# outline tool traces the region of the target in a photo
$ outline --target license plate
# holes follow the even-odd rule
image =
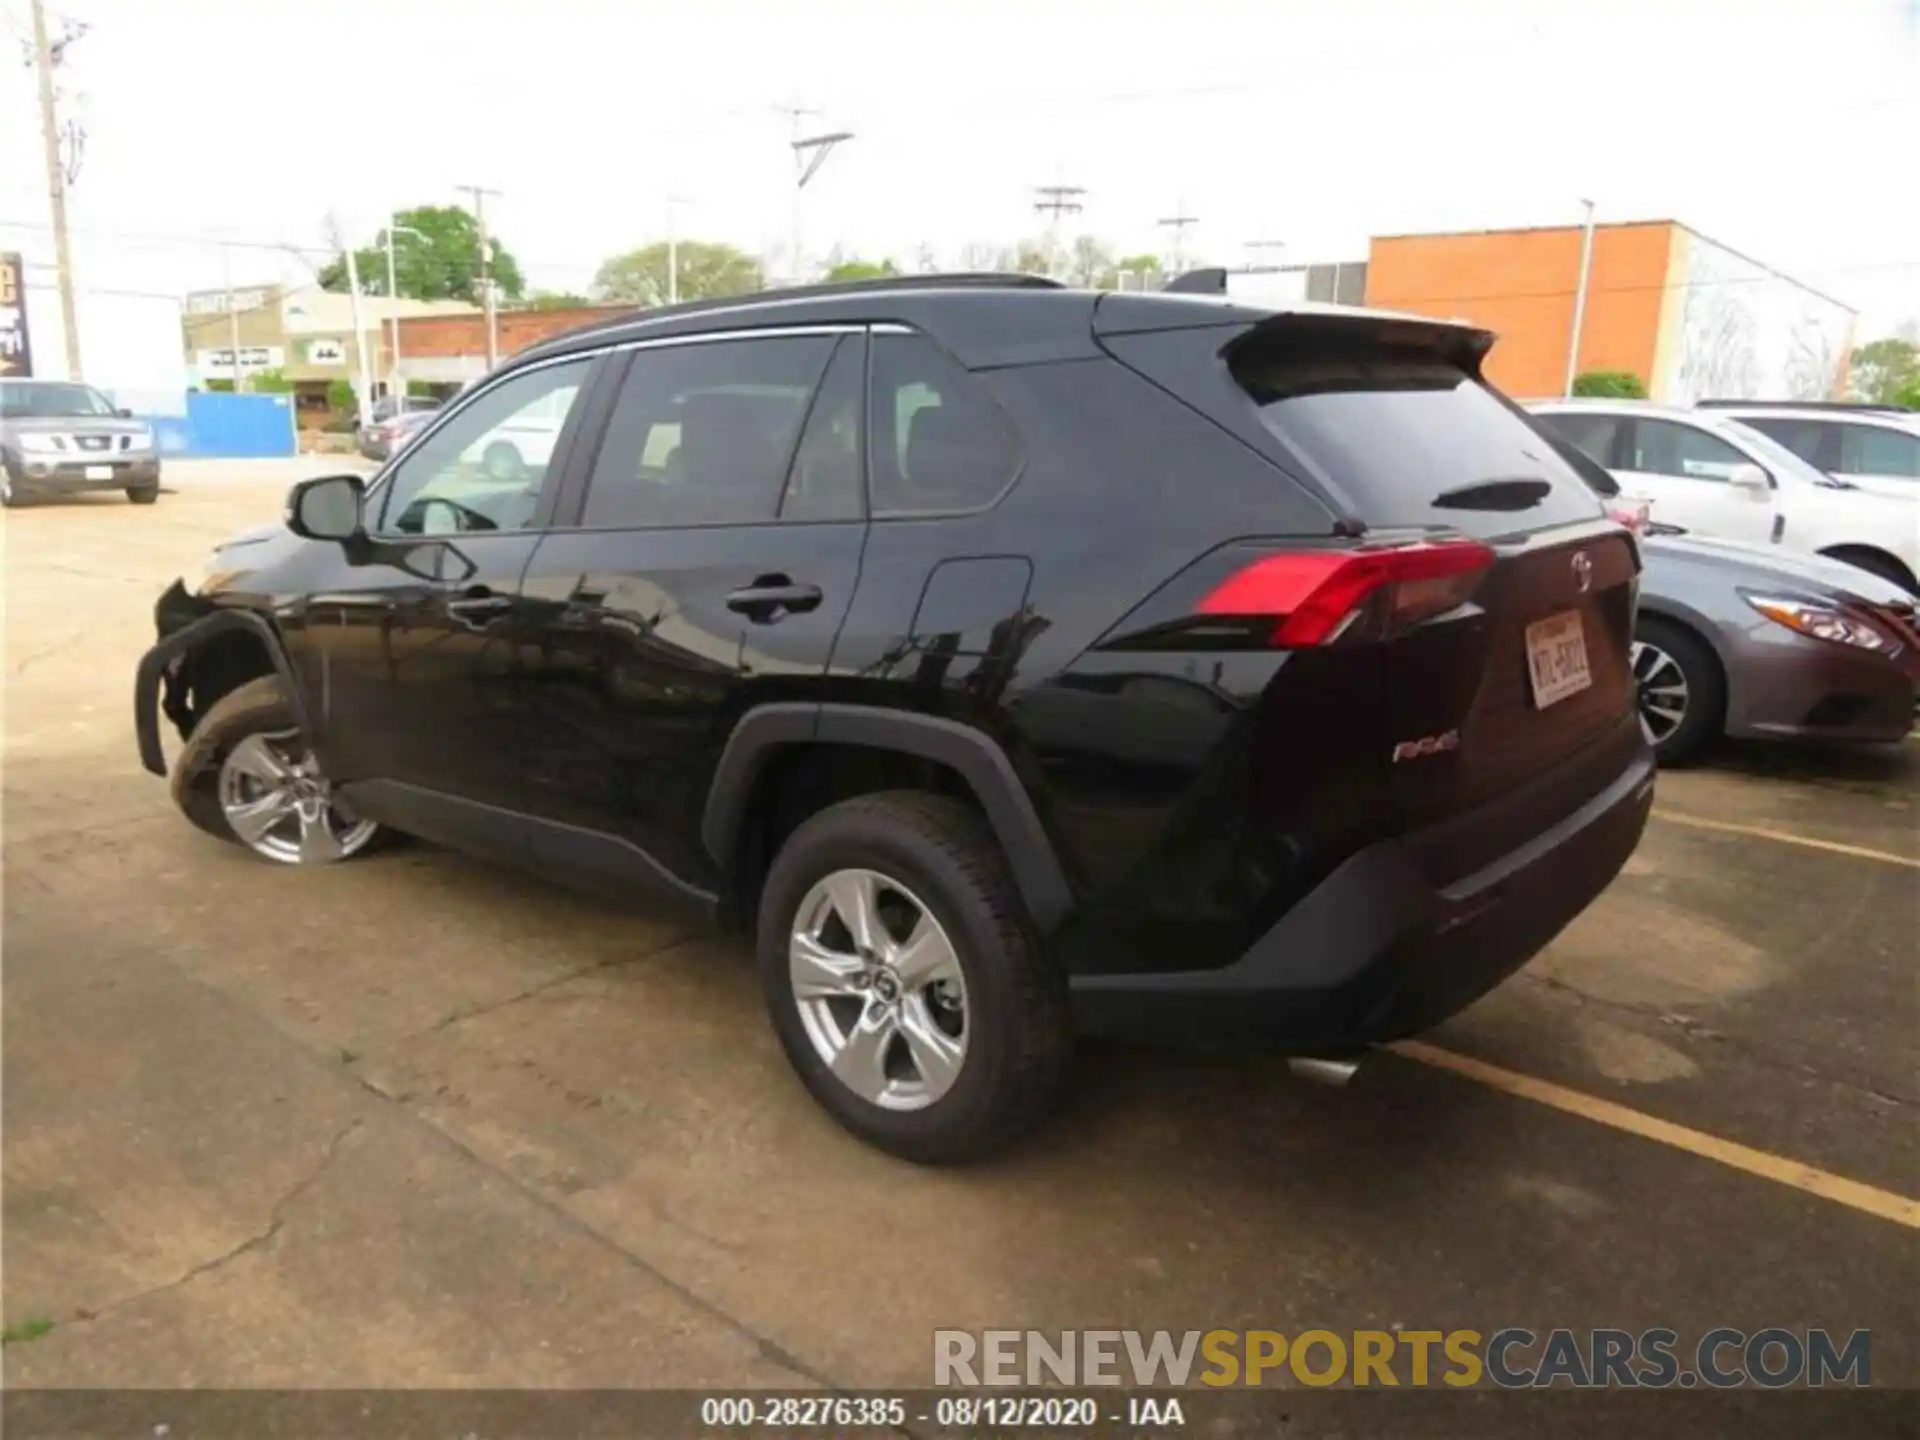
[[[85,467],[84,476],[87,480],[111,480],[114,475],[113,467],[109,465],[90,465]]]
[[[1554,615],[1528,626],[1525,635],[1532,692],[1536,707],[1542,709],[1590,687],[1591,678],[1580,614],[1576,610]]]

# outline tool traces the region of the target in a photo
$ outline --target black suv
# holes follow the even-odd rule
[[[196,825],[287,864],[338,859],[402,831],[617,892],[662,889],[754,929],[772,1021],[803,1082],[838,1121],[875,1144],[922,1161],[982,1154],[1043,1113],[1064,1075],[1076,1029],[1247,1042],[1336,1059],[1448,1017],[1524,963],[1607,885],[1639,840],[1654,786],[1628,665],[1639,565],[1634,544],[1529,422],[1479,377],[1491,335],[1457,325],[1334,307],[1273,312],[1195,295],[1095,294],[1016,277],[967,276],[833,287],[662,310],[569,334],[522,354],[447,407],[373,481],[331,476],[294,487],[283,527],[231,541],[195,593],[176,583],[158,602],[159,642],[139,665],[136,710],[143,763],[165,774],[157,706],[185,738],[172,790]]]

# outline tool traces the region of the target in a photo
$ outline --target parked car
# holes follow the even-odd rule
[[[389,421],[401,416],[430,413],[441,408],[443,401],[436,396],[407,395],[385,395],[374,398],[369,411],[369,418],[372,423]]]
[[[1608,884],[1640,839],[1654,787],[1628,660],[1637,549],[1545,439],[1478,377],[1492,335],[1460,325],[1325,306],[1273,312],[1199,296],[1073,292],[1029,276],[880,281],[681,306],[574,332],[520,354],[460,400],[375,480],[328,476],[294,487],[285,526],[228,543],[202,588],[170,587],[135,685],[142,763],[165,774],[159,710],[186,741],[172,771],[174,797],[195,825],[279,863],[334,861],[397,829],[620,893],[659,890],[754,931],[773,1028],[806,1087],[851,1132],[918,1161],[989,1151],[1043,1115],[1066,1074],[1075,1030],[1259,1042],[1341,1074],[1366,1046],[1433,1026],[1518,969]],[[558,441],[510,483],[469,461],[530,417],[560,416]]]
[[[79,382],[11,378],[0,381],[0,506],[34,494],[122,490],[132,503],[151,504],[159,498],[160,460],[152,427],[113,403],[97,389]]]
[[[1897,407],[1859,406],[1815,403],[1702,401],[1699,408],[1715,410],[1765,434],[1829,476],[1862,488],[1907,498],[1920,495],[1920,415]]]
[[[1651,519],[1700,535],[1828,556],[1861,567],[1914,593],[1920,568],[1920,494],[1905,499],[1858,489],[1830,478],[1766,435],[1719,411],[1673,409],[1639,402],[1566,400],[1535,403],[1529,407],[1546,426],[1612,472],[1628,495],[1652,501]]]
[[[371,423],[360,431],[357,449],[363,457],[380,461],[388,459],[437,413],[435,408],[404,411]]]
[[[1620,509],[1618,482],[1564,439],[1553,443],[1617,516],[1642,532],[1643,570],[1632,660],[1643,729],[1662,765],[1680,765],[1699,757],[1721,737],[1884,743],[1901,741],[1914,722],[1920,683],[1920,606],[1901,588],[1859,568],[1818,556],[1796,556],[1774,548],[1701,538]]]

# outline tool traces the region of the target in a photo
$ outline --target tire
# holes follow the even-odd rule
[[[156,503],[159,496],[159,487],[156,483],[151,485],[128,487],[125,492],[128,500],[133,504],[148,505]]]
[[[861,796],[825,808],[799,826],[780,849],[763,888],[758,917],[758,960],[772,1022],[788,1059],[815,1100],[852,1134],[897,1156],[920,1163],[952,1163],[980,1158],[1010,1143],[1049,1115],[1071,1067],[1073,1033],[1065,979],[1044,957],[997,844],[979,814],[959,801],[921,792],[895,791]],[[813,1029],[824,1000],[809,1000],[806,1015],[795,990],[793,944],[796,931],[806,927],[824,881],[871,872],[896,920],[908,913],[902,895],[938,923],[962,978],[958,1014],[947,1008],[947,1021],[961,1024],[962,1056],[945,1090],[930,1099],[925,1081],[916,1106],[912,1095],[879,1102],[857,1091],[831,1068]],[[901,1073],[918,1073],[907,1030],[908,994],[919,993],[922,1024],[944,998],[934,986],[918,992],[895,989],[903,1026],[882,1046],[880,1072],[890,1054]],[[833,997],[833,1008],[862,1015],[885,1003],[878,976],[868,981],[862,998]],[[891,1083],[904,1093],[914,1087],[909,1079]]]
[[[1719,661],[1709,646],[1695,632],[1679,624],[1656,617],[1644,617],[1639,621],[1632,653],[1642,727],[1661,766],[1678,768],[1699,760],[1721,735],[1725,715],[1726,687]],[[1672,722],[1672,710],[1676,700],[1682,705],[1677,724]]]
[[[254,839],[237,832],[224,799],[234,781],[227,780],[228,762],[238,747],[254,737],[299,759],[306,751],[293,708],[277,675],[247,681],[217,701],[198,722],[177,761],[171,779],[172,796],[185,817],[206,833],[246,848],[261,858],[292,864],[324,863],[361,853],[376,843],[382,833],[377,825],[345,815],[336,802],[323,806],[314,799],[305,812],[325,819],[325,827],[335,840],[335,845],[291,843],[293,835],[305,840],[310,830],[299,809],[290,810],[273,835]]]

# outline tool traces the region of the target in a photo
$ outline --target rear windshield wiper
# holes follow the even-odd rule
[[[1443,491],[1430,502],[1435,508],[1486,511],[1520,511],[1535,506],[1550,495],[1552,488],[1548,481],[1535,477],[1513,477],[1488,479]]]

